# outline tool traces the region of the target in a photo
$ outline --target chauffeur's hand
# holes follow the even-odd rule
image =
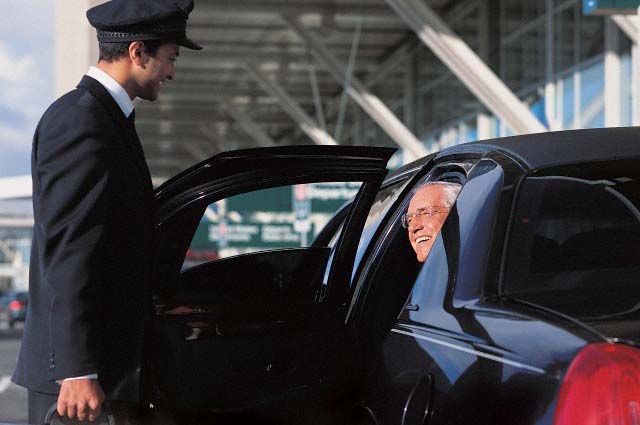
[[[97,379],[76,379],[74,380],[67,380],[62,382],[57,404],[57,411],[60,417],[66,416],[70,418],[76,417],[80,420],[88,419],[92,421],[100,415],[102,403],[106,397],[100,386]]]

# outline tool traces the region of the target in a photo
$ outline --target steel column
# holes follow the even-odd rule
[[[362,83],[357,78],[353,77],[347,86],[344,77],[346,70],[344,66],[324,45],[316,36],[303,28],[295,18],[283,16],[284,20],[290,27],[310,48],[312,53],[316,59],[325,65],[327,69],[338,82],[345,85],[344,88],[352,99],[361,106],[364,111],[400,146],[409,152],[410,157],[415,158],[427,155],[427,151],[412,132],[397,118],[389,108]]]
[[[492,138],[491,129],[491,120],[489,116],[485,113],[479,113],[476,118],[477,128],[477,140],[486,140]]]
[[[301,130],[315,143],[321,145],[337,145],[336,141],[325,131],[320,128],[313,120],[286,92],[280,85],[266,77],[253,65],[247,64],[246,68],[253,78],[270,94],[279,100],[281,106],[292,118],[298,125]]]
[[[640,17],[629,15],[614,15],[610,17],[617,26],[629,37],[632,42],[632,50],[631,54],[632,62],[632,125],[640,125],[640,119],[640,56],[639,52],[640,46]]]
[[[229,100],[223,101],[223,105],[229,114],[240,126],[244,131],[256,141],[258,146],[265,147],[277,145],[274,141],[263,129],[244,113],[233,105]]]
[[[605,17],[605,47],[604,70],[605,76],[604,80],[605,124],[606,127],[615,127],[621,125],[621,86],[620,82],[621,72],[621,64],[618,50],[619,48],[619,32],[617,27],[609,17]]]
[[[575,4],[574,9],[574,15],[575,19],[574,28],[574,42],[573,46],[574,52],[573,64],[574,68],[573,75],[573,93],[574,97],[573,102],[574,115],[573,122],[573,128],[576,129],[581,128],[582,124],[582,97],[581,90],[582,83],[581,71],[578,66],[580,62],[581,41],[580,39],[582,20],[582,10],[580,4]]]
[[[554,53],[555,49],[554,37],[555,33],[554,18],[554,7],[553,9],[554,0],[546,0],[545,5],[545,80],[544,103],[545,114],[550,130],[560,130],[557,119],[556,96],[556,86],[554,81],[555,73]]]
[[[434,53],[478,98],[487,108],[507,124],[516,134],[542,132],[547,130],[533,114],[478,56],[474,51],[469,48],[463,40],[454,33],[433,11],[420,0],[385,0],[417,35]]]

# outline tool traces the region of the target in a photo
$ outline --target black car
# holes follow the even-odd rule
[[[639,129],[598,129],[522,136],[456,146],[405,167],[386,181],[378,197],[387,200],[383,217],[372,231],[353,281],[354,289],[347,321],[362,340],[363,362],[361,381],[347,424],[635,424],[640,416],[640,162]],[[425,263],[417,267],[400,219],[418,185],[433,181],[453,181],[464,185]]]
[[[183,424],[203,420],[261,420],[275,423],[404,424],[545,424],[590,423],[585,418],[607,417],[598,423],[634,423],[640,416],[640,301],[640,129],[602,129],[523,136],[456,146],[407,165],[387,177],[386,164],[394,149],[338,146],[279,147],[222,153],[176,176],[156,190],[156,250],[150,294],[152,301],[141,380],[135,370],[122,390],[140,387],[143,403]],[[284,185],[336,181],[361,183],[355,197],[325,227],[308,247],[248,253],[185,266],[186,254],[209,206],[221,199]],[[417,187],[426,182],[441,180],[464,185],[425,263],[417,261],[400,220]]]
[[[22,291],[9,291],[0,298],[0,323],[5,323],[12,329],[18,322],[25,323],[28,300],[28,292]]]

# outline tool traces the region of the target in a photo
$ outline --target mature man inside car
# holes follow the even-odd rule
[[[461,187],[459,183],[443,182],[429,182],[418,188],[411,200],[407,211],[401,218],[403,227],[407,229],[409,240],[419,262],[424,262],[432,248],[435,240],[456,200]]]

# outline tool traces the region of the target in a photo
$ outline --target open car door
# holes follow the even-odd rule
[[[157,204],[155,253],[151,284],[153,314],[146,342],[145,378],[148,400],[180,415],[239,411],[284,403],[288,400],[307,397],[318,386],[330,386],[345,349],[344,318],[354,257],[367,212],[386,173],[386,163],[395,150],[387,148],[333,146],[297,146],[254,149],[222,153],[180,174],[157,189],[155,197]],[[194,264],[184,261],[197,229],[213,205],[235,196],[243,196],[281,186],[324,182],[357,182],[359,186],[342,227],[330,243],[249,253]]]

